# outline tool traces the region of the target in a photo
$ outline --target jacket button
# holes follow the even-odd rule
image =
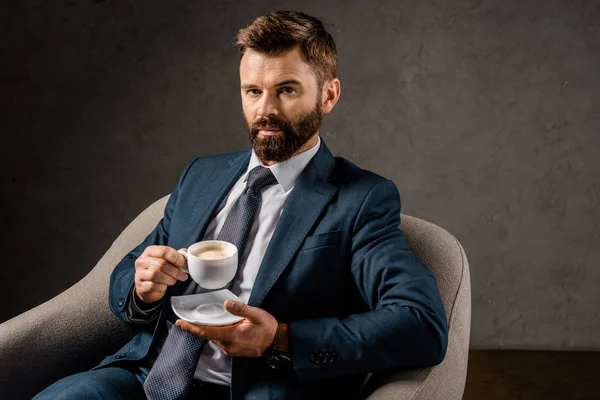
[[[126,357],[126,354],[122,353],[118,354],[115,357],[115,359],[120,359]]]
[[[123,298],[119,298],[118,302],[118,306],[121,307],[122,307],[125,301],[125,299]]]
[[[320,360],[318,356],[314,354],[312,355],[311,355],[310,359],[313,364],[319,364],[320,362]]]

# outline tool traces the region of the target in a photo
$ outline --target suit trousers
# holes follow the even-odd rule
[[[143,368],[130,370],[117,367],[106,367],[69,376],[58,381],[47,388],[34,397],[34,400],[101,400],[109,399],[122,400],[145,400],[146,398],[143,388],[143,382],[148,372]],[[193,380],[190,390],[184,399],[226,400],[230,398],[229,387]]]
[[[85,399],[92,400],[103,400],[107,399],[124,400],[142,400],[146,399],[142,384],[135,373],[123,368],[115,367],[108,367],[80,373],[66,377],[56,382],[35,396],[34,400],[81,400]]]

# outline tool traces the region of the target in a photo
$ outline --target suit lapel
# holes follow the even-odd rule
[[[246,151],[228,161],[228,163],[215,166],[206,180],[204,185],[195,187],[192,204],[192,212],[187,229],[181,235],[183,246],[188,247],[192,244],[202,240],[206,230],[217,209],[225,197],[239,178],[245,171],[248,165],[250,159],[251,151]],[[180,293],[185,287],[185,282],[177,282],[175,285],[169,288],[169,293],[172,294]]]
[[[332,198],[338,192],[338,187],[328,182],[331,178],[335,160],[323,142],[321,148],[309,163],[298,179],[284,209],[267,249],[256,278],[248,304],[252,306],[259,307],[267,294],[289,263],[306,236]]]
[[[189,230],[184,237],[189,239],[191,244],[202,240],[206,230],[217,209],[225,197],[239,178],[245,171],[248,165],[251,152],[245,152],[240,155],[230,160],[227,166],[213,169],[212,173],[206,182],[203,188],[198,188],[198,193],[193,208],[193,212],[189,226]]]

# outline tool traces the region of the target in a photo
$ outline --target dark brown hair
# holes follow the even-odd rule
[[[291,11],[276,11],[257,18],[248,26],[238,32],[236,44],[240,46],[240,59],[242,58],[246,50],[250,49],[271,56],[277,56],[298,47],[306,61],[317,75],[317,82],[320,88],[326,80],[337,77],[337,52],[333,38],[325,29],[321,21],[304,13]]]

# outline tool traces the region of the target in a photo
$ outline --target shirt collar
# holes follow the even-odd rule
[[[292,189],[297,179],[313,157],[315,156],[319,149],[321,144],[320,136],[317,136],[318,140],[317,144],[311,148],[301,153],[296,155],[285,161],[269,166],[264,165],[257,156],[253,149],[251,157],[243,182],[247,182],[248,172],[257,166],[261,165],[267,168],[269,168],[277,180],[284,193]]]

